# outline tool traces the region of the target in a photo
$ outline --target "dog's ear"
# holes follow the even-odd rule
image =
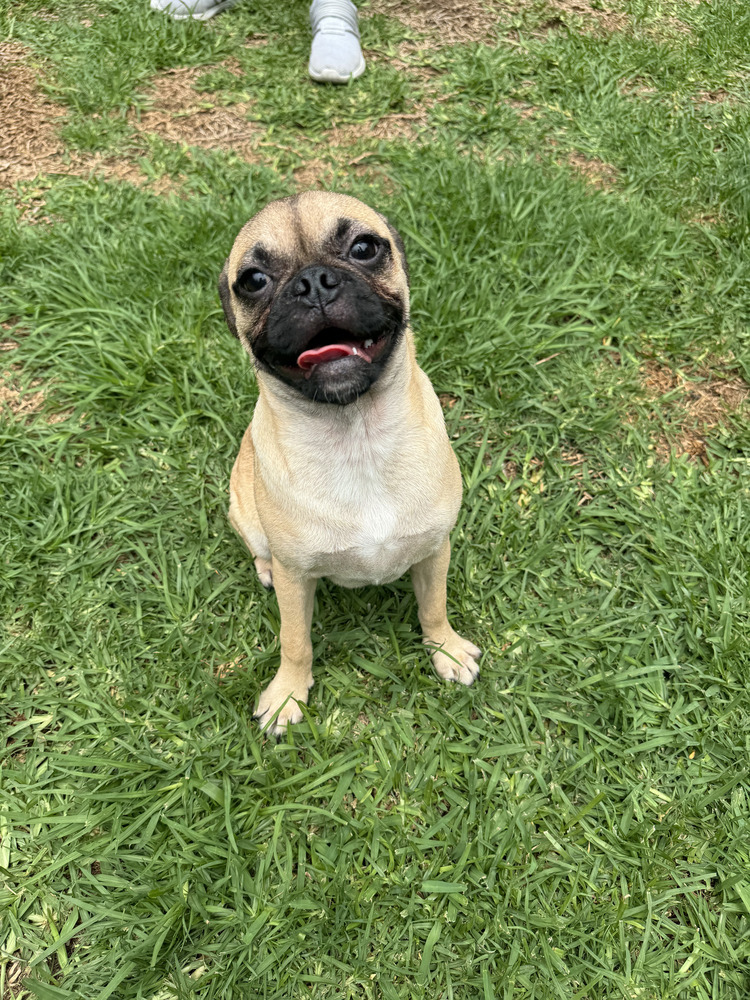
[[[409,268],[404,243],[399,233],[391,224],[387,218],[380,213],[378,213],[385,223],[393,240],[399,254],[404,272],[405,272],[408,287],[409,284]]]
[[[228,280],[228,269],[229,259],[227,258],[219,278],[218,287],[219,295],[224,312],[227,324],[232,334],[236,337],[238,337],[235,314],[232,304]]]

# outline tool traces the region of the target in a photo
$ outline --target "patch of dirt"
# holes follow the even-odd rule
[[[653,413],[653,419],[666,417],[671,427],[657,438],[655,449],[657,457],[666,462],[671,453],[688,456],[709,466],[707,443],[711,430],[726,422],[730,415],[743,409],[750,395],[750,385],[739,375],[726,370],[726,364],[721,362],[702,366],[694,370],[675,370],[652,359],[642,367],[641,380],[648,398],[655,401],[668,397],[660,414]]]
[[[329,188],[335,184],[337,178],[351,170],[356,170],[359,176],[369,176],[373,182],[388,186],[388,179],[377,163],[368,161],[378,158],[377,150],[372,148],[372,143],[402,139],[415,142],[419,134],[419,126],[427,123],[427,110],[421,110],[411,113],[396,113],[386,116],[376,123],[353,123],[336,126],[323,134],[304,163],[293,171],[295,182],[300,190],[312,188]]]
[[[217,665],[214,670],[214,675],[218,683],[222,684],[227,678],[244,669],[242,665],[246,655],[242,654],[233,660]]]
[[[23,986],[23,981],[29,973],[29,967],[27,963],[12,958],[5,966],[5,986],[6,992],[3,1000],[13,1000],[26,992]]]
[[[42,93],[38,85],[36,72],[27,62],[28,54],[24,47],[14,42],[0,43],[0,62],[3,66],[0,83],[0,187],[8,187],[20,180],[30,179],[52,168],[52,161],[63,154],[64,148],[55,126],[56,122],[67,114],[66,110],[48,100]]]
[[[560,17],[554,17],[540,27],[549,31],[565,26],[578,27],[573,22],[577,21],[585,27],[589,25],[599,32],[608,34],[627,30],[631,23],[630,15],[624,11],[608,8],[602,3],[589,0],[546,0],[550,7],[559,13]],[[656,38],[678,34],[689,34],[691,30],[687,24],[676,17],[669,16],[641,26],[639,30]]]
[[[0,414],[10,411],[15,419],[25,419],[39,411],[42,407],[44,400],[44,392],[31,390],[42,384],[42,380],[33,380],[29,388],[21,389],[16,375],[20,369],[18,365],[8,365],[0,376]]]
[[[389,193],[393,192],[394,184],[384,168],[377,160],[377,155],[370,151],[350,160],[334,159],[324,160],[315,156],[293,171],[293,177],[298,191],[314,189],[331,190],[345,180],[349,171],[356,171],[356,176],[371,185],[374,189],[379,188]],[[374,158],[376,162],[368,162]]]
[[[39,85],[36,72],[28,62],[29,52],[17,42],[0,43],[0,63],[3,67],[0,85],[0,187],[13,187],[19,182],[32,181],[42,174],[61,174],[88,177],[93,174],[141,185],[148,183],[148,179],[135,162],[99,154],[68,153],[58,133],[58,127],[68,114],[67,109],[50,101],[43,93]],[[22,219],[27,222],[52,222],[44,213],[44,191],[32,192],[21,198]],[[153,189],[160,193],[173,182],[166,179],[153,182]]]
[[[509,459],[503,463],[503,475],[507,482],[511,482],[517,478],[519,474],[519,465],[515,460]]]
[[[9,320],[0,323],[0,330],[4,331],[0,335],[0,352],[3,352],[16,349],[19,345],[18,340],[5,336],[5,334],[14,331],[17,336],[24,332],[18,326],[18,317],[14,317]]]
[[[566,24],[565,16],[588,20],[595,24],[597,28],[606,32],[623,31],[629,23],[629,17],[625,13],[611,10],[603,9],[585,0],[548,0],[550,7],[564,16],[560,18],[553,18],[541,27],[549,29],[559,28]]]
[[[717,89],[712,91],[701,90],[697,92],[693,99],[693,103],[700,104],[704,103],[715,104],[734,101],[734,96],[722,88]]]
[[[696,216],[689,220],[692,223],[698,225],[709,225],[714,226],[718,224],[721,220],[720,216],[709,213],[707,214],[701,214]]]
[[[395,18],[410,29],[438,40],[445,45],[478,41],[488,41],[495,37],[500,14],[518,11],[518,5],[477,0],[371,0],[363,14],[379,14]]]
[[[690,25],[676,17],[667,17],[662,20],[659,25],[649,30],[649,34],[656,36],[663,36],[664,34],[679,35],[688,35],[692,33],[692,29]],[[666,28],[666,32],[661,29]]]
[[[332,145],[351,148],[354,143],[364,140],[387,141],[402,139],[412,140],[416,137],[419,126],[426,124],[428,119],[427,110],[423,109],[415,112],[389,114],[376,123],[361,122],[336,126],[327,133],[327,139]]]
[[[407,40],[399,44],[395,56],[387,57],[387,64],[391,67],[406,72],[413,78],[424,81],[431,80],[440,75],[441,71],[426,61],[425,57],[429,58],[429,53],[439,51],[440,47],[436,41],[425,38],[418,43]],[[374,59],[382,59],[380,53],[372,52]]]
[[[28,386],[22,387],[19,377],[21,366],[11,361],[13,351],[19,346],[17,341],[10,339],[3,339],[0,343],[0,351],[4,356],[0,361],[0,418],[10,415],[13,420],[28,420],[43,408],[46,392],[37,388],[45,383],[43,379],[33,379]],[[54,424],[63,421],[72,411],[46,414],[45,419],[47,423]],[[11,325],[3,322],[0,326],[10,330]]]
[[[517,111],[519,118],[524,120],[536,117],[539,113],[539,108],[533,104],[514,98],[507,98],[505,102],[507,105]]]
[[[578,152],[572,152],[567,155],[566,162],[588,182],[598,189],[602,189],[610,187],[614,184],[617,178],[617,172],[614,167],[597,158],[589,158]]]
[[[635,78],[621,80],[619,88],[621,93],[625,96],[647,97],[656,94],[657,90],[646,82],[644,78],[636,76]]]
[[[173,69],[152,79],[150,86],[151,107],[137,115],[134,111],[129,116],[129,123],[139,131],[152,133],[172,142],[212,149],[231,150],[249,162],[259,162],[258,141],[263,132],[262,127],[248,120],[247,116],[253,102],[240,101],[230,106],[219,106],[213,103],[212,94],[199,94],[194,88],[195,81],[213,67],[202,66]],[[223,68],[238,73],[235,64],[229,60],[221,64]]]

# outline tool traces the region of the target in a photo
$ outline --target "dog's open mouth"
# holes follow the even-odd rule
[[[310,376],[317,366],[345,358],[356,358],[368,364],[380,356],[385,348],[388,338],[387,334],[375,338],[353,339],[351,332],[335,327],[326,327],[311,339],[306,348],[297,358],[297,366],[305,372],[306,377]]]

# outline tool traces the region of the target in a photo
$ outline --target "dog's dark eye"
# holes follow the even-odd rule
[[[372,261],[377,255],[380,248],[380,244],[378,240],[370,236],[362,236],[357,239],[350,248],[349,253],[350,257],[358,261]]]
[[[267,286],[270,280],[268,276],[262,271],[255,269],[248,269],[240,274],[237,279],[237,283],[239,290],[251,295],[256,295],[264,290]]]

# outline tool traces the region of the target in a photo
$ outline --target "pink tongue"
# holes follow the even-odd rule
[[[361,349],[352,344],[341,343],[326,345],[322,347],[305,351],[298,356],[297,363],[300,368],[308,370],[319,364],[357,354],[367,361],[370,360]]]

